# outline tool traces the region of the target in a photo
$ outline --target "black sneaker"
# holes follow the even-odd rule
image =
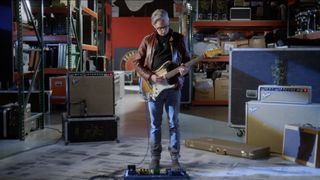
[[[154,159],[152,159],[150,165],[149,164],[149,169],[160,169],[160,160]]]

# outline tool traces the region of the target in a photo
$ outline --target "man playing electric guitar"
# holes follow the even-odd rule
[[[137,72],[145,81],[144,82],[152,86],[152,90],[155,88],[155,84],[162,89],[156,96],[149,96],[148,101],[148,107],[150,115],[150,132],[151,158],[150,169],[159,169],[162,149],[161,140],[161,128],[163,109],[166,111],[168,119],[170,137],[169,138],[169,145],[168,149],[170,153],[172,161],[172,168],[177,169],[181,168],[179,163],[180,153],[180,140],[179,121],[178,117],[180,108],[180,98],[181,94],[180,90],[183,83],[183,76],[189,72],[189,66],[185,65],[190,59],[190,56],[185,43],[185,38],[181,34],[172,31],[169,27],[169,20],[168,13],[162,9],[158,9],[151,15],[151,23],[155,30],[150,34],[144,37],[138,49],[138,52],[133,61]],[[173,77],[167,78],[170,73],[170,69],[174,69]]]

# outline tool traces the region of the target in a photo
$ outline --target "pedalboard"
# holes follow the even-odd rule
[[[167,180],[165,179],[172,180],[190,180],[190,179],[189,175],[185,171],[181,169],[177,170],[170,169],[161,170],[163,169],[136,169],[136,166],[134,165],[128,165],[128,169],[125,171],[124,180],[149,180],[156,179]]]

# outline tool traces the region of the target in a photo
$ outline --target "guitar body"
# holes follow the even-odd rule
[[[143,96],[151,97],[154,101],[156,98],[163,90],[175,87],[175,86],[177,82],[177,76],[179,75],[175,75],[175,76],[168,79],[165,79],[163,82],[159,83],[153,83],[142,78],[140,83],[140,87],[142,91]],[[165,62],[160,68],[153,72],[158,76],[164,76],[168,73],[167,72],[177,67],[177,65],[175,65],[169,61]]]

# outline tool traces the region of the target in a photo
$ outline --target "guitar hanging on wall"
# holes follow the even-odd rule
[[[165,81],[164,81],[160,83],[154,83],[149,81],[142,78],[141,79],[140,84],[140,88],[144,97],[145,96],[152,98],[155,101],[157,97],[163,90],[175,87],[175,86],[176,85],[171,83],[171,79],[178,75],[179,73],[179,68],[180,66],[173,68],[173,64],[171,61],[167,61],[159,68],[155,71],[154,72],[157,76],[161,76],[165,77]],[[223,50],[219,48],[215,48],[217,49],[210,49],[203,53],[203,55],[193,59],[183,65],[190,67],[194,64],[202,60],[207,57],[214,57],[223,53]]]

